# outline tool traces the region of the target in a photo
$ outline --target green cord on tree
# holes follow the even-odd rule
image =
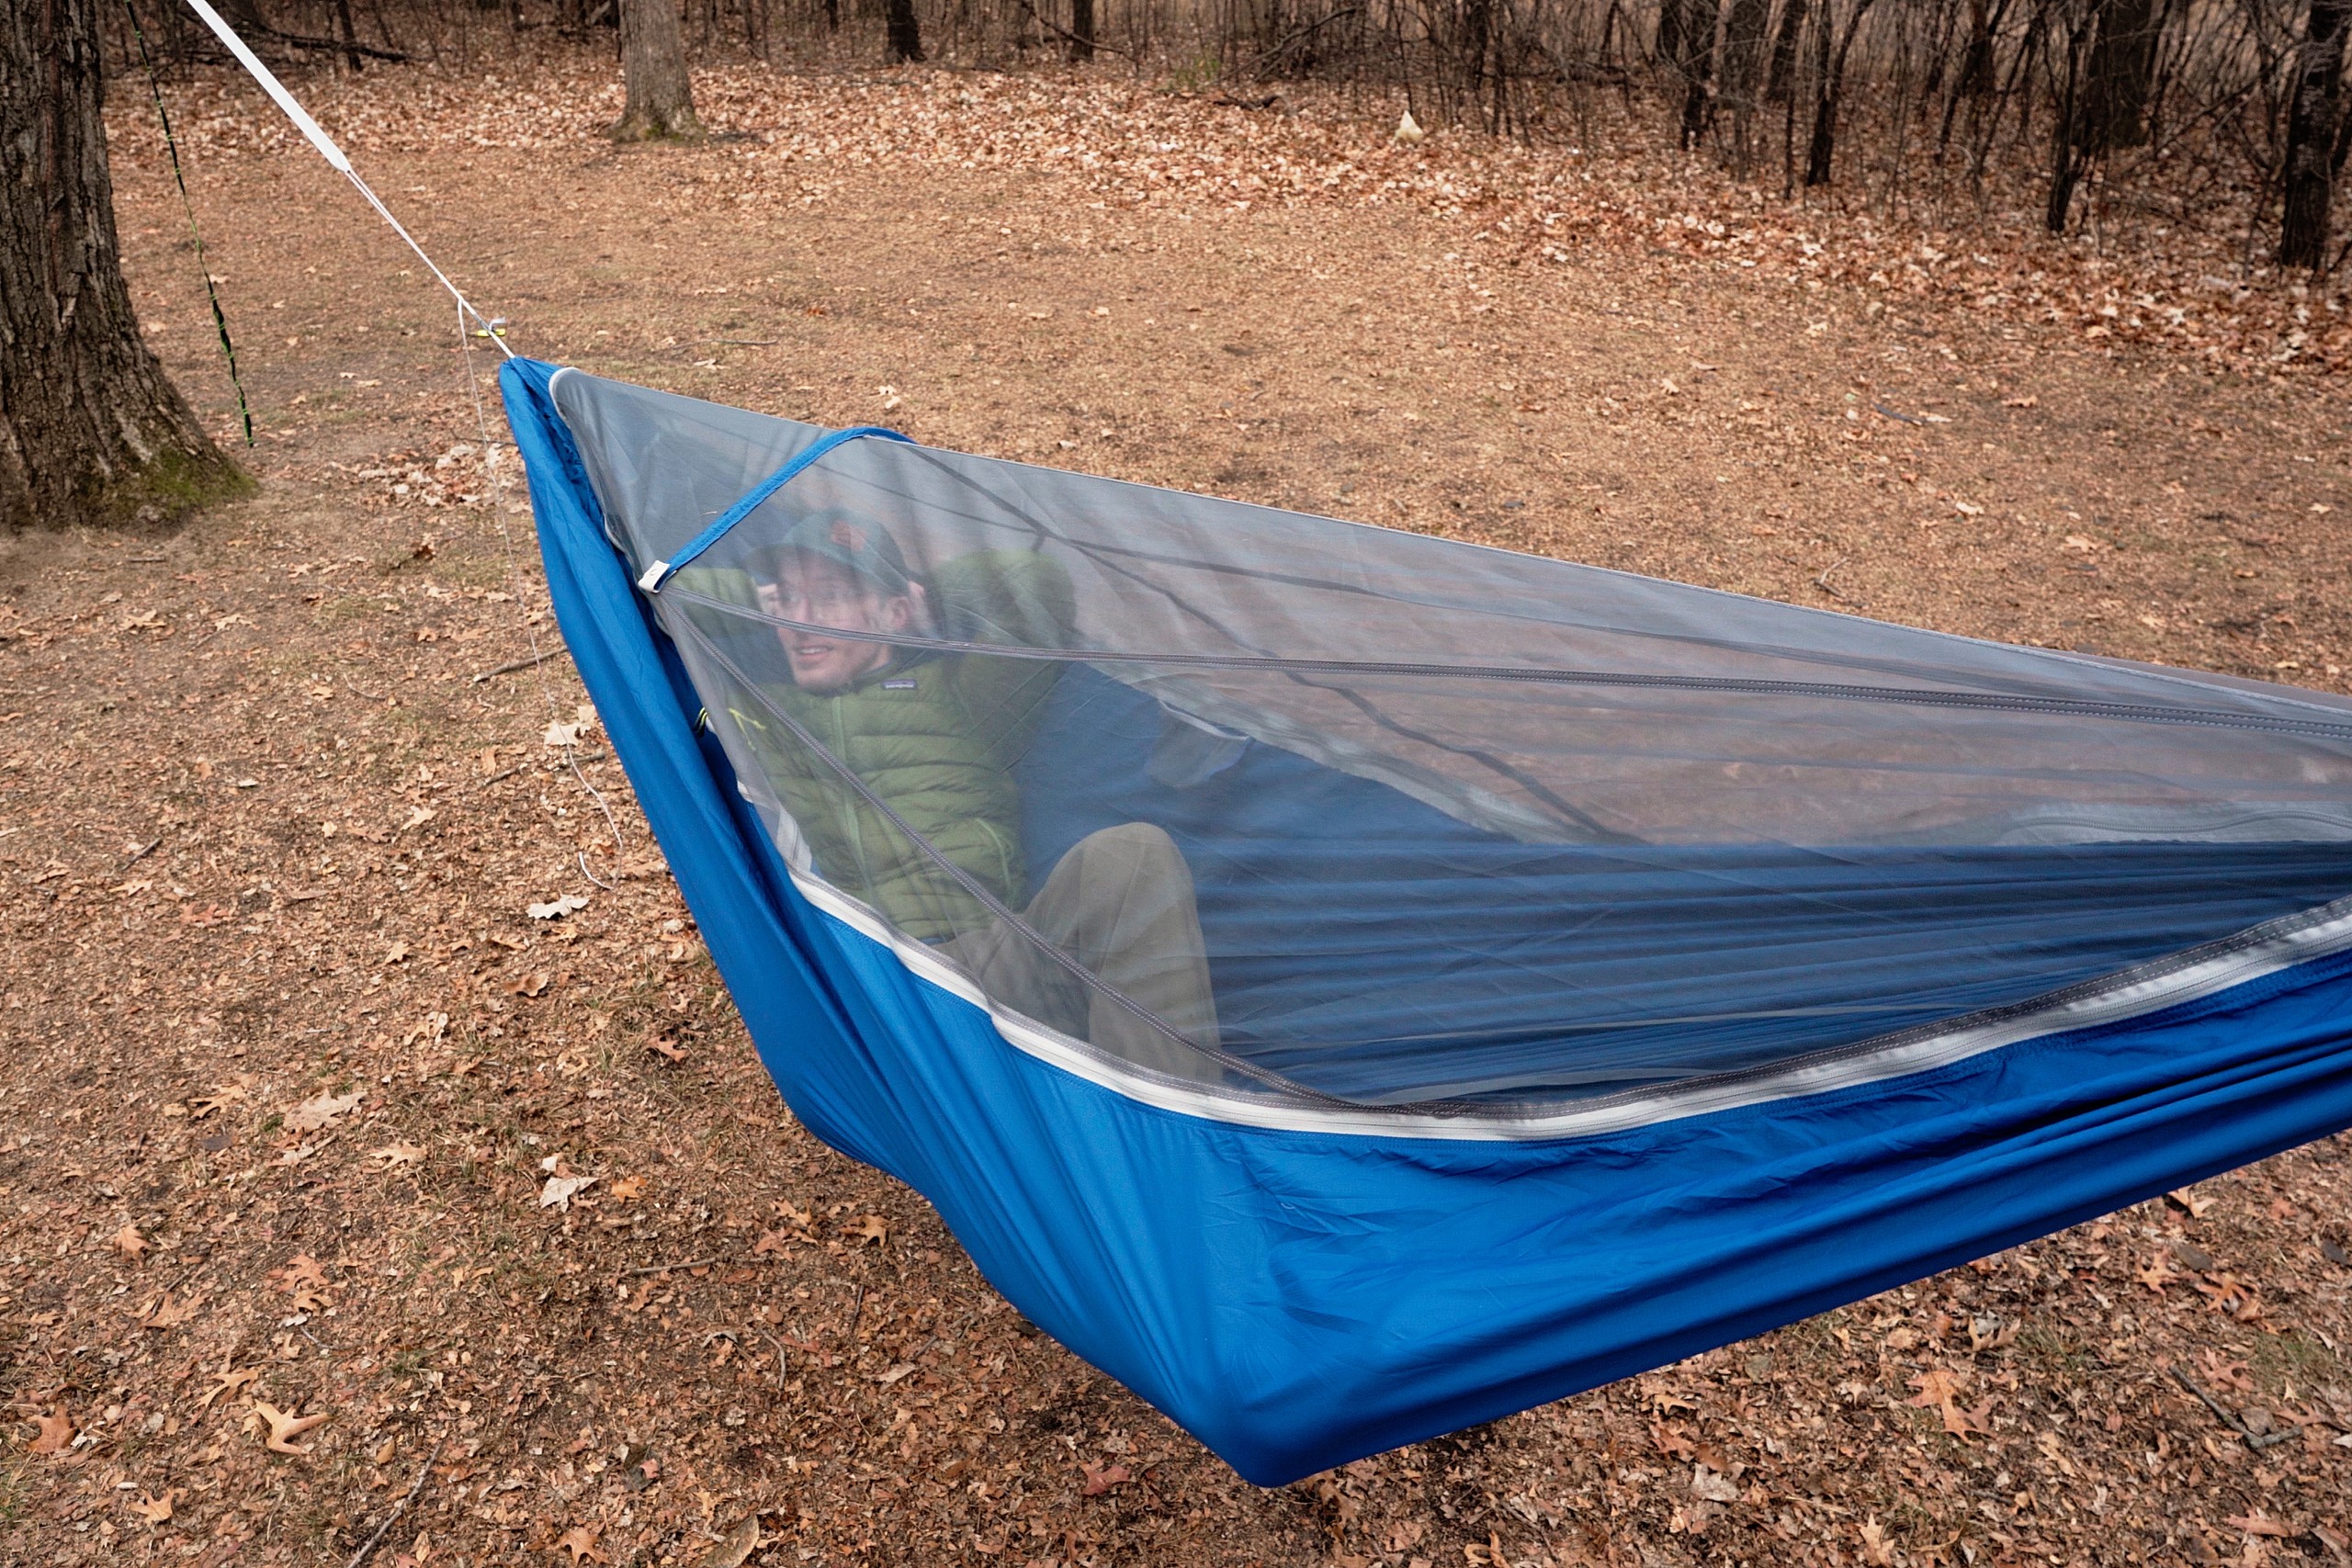
[[[237,401],[244,440],[249,448],[255,446],[252,416],[244,394],[227,321],[208,265],[190,196],[186,185],[173,129],[161,94],[159,78],[131,0],[125,0],[126,14],[147,74],[174,175],[189,223],[191,236],[215,326]]]

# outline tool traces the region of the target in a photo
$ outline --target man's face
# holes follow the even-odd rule
[[[909,593],[888,593],[832,560],[798,554],[786,558],[775,582],[759,587],[761,609],[778,618],[854,631],[889,634],[904,633],[914,619],[915,606]],[[812,631],[778,627],[778,637],[786,654],[794,680],[801,689],[819,694],[836,692],[890,662],[895,651],[889,644],[824,637]]]

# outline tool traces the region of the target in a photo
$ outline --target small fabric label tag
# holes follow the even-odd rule
[[[887,680],[881,683],[882,690],[913,690],[917,688],[917,681],[912,678]]]

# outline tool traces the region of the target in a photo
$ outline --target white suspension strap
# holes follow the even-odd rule
[[[343,151],[207,0],[187,0],[190,6],[334,169],[345,176],[369,205],[401,239],[456,300],[462,316],[469,316],[481,333],[509,358],[515,356],[493,323],[477,310],[359,175]]]

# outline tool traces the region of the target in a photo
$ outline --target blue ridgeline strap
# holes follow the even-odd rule
[[[866,427],[839,429],[819,439],[743,496],[679,551],[673,559],[653,561],[637,581],[639,588],[649,594],[657,591],[667,578],[718,543],[727,533],[790,480],[839,446],[859,438],[875,437],[912,444],[912,438],[886,427]]]

